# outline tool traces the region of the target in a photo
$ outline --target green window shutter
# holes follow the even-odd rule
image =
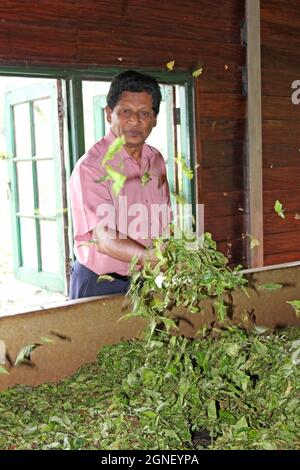
[[[65,258],[63,238],[63,214],[60,174],[59,142],[57,120],[57,98],[55,85],[48,82],[17,89],[6,94],[6,124],[7,132],[9,173],[11,185],[11,210],[14,257],[14,270],[16,278],[24,282],[28,282],[48,290],[64,292],[65,286]]]

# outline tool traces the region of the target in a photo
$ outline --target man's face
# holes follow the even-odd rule
[[[152,98],[150,94],[146,92],[134,92],[125,91],[121,95],[119,100],[113,110],[106,106],[107,119],[111,126],[112,132],[117,136],[125,135],[126,146],[138,147],[142,145],[150,134],[157,121],[156,117],[152,108]]]

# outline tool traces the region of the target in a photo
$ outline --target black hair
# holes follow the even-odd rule
[[[107,104],[110,109],[114,109],[120,98],[122,93],[125,91],[134,92],[146,92],[150,94],[152,98],[152,108],[156,116],[158,115],[159,111],[160,103],[162,98],[160,88],[158,83],[155,78],[145,74],[132,70],[128,70],[118,74],[113,78],[107,97]]]

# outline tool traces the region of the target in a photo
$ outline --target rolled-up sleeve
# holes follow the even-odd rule
[[[86,241],[91,238],[93,230],[100,221],[102,213],[105,209],[105,207],[114,209],[109,186],[107,181],[99,181],[105,174],[104,168],[100,165],[91,164],[88,159],[86,159],[78,162],[72,174],[70,181],[70,191],[74,233],[74,237],[76,241]]]

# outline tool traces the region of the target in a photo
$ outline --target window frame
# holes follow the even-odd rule
[[[83,97],[82,90],[82,81],[87,80],[111,81],[114,75],[124,70],[124,68],[105,68],[93,67],[85,69],[69,68],[30,67],[25,69],[21,66],[0,66],[0,75],[5,76],[43,78],[64,80],[67,105],[65,111],[67,117],[68,135],[68,140],[67,145],[69,149],[69,153],[66,159],[66,166],[68,170],[66,180],[68,181],[72,171],[78,160],[85,152],[84,129]],[[195,141],[195,134],[194,114],[195,110],[194,101],[194,79],[189,72],[174,71],[170,72],[166,71],[160,71],[135,67],[134,69],[144,73],[149,73],[156,78],[159,83],[170,85],[179,85],[183,87],[184,101],[186,105],[186,109],[182,110],[180,114],[181,124],[181,136],[182,140],[185,144],[185,161],[188,167],[194,171],[194,179],[191,181],[183,174],[184,185],[183,195],[187,203],[192,204],[192,214],[196,220],[196,202],[197,184],[195,166],[196,162],[195,155],[196,148]],[[72,231],[72,225],[70,224],[68,229]],[[72,239],[72,232],[68,238]],[[72,248],[70,255],[72,259]]]

